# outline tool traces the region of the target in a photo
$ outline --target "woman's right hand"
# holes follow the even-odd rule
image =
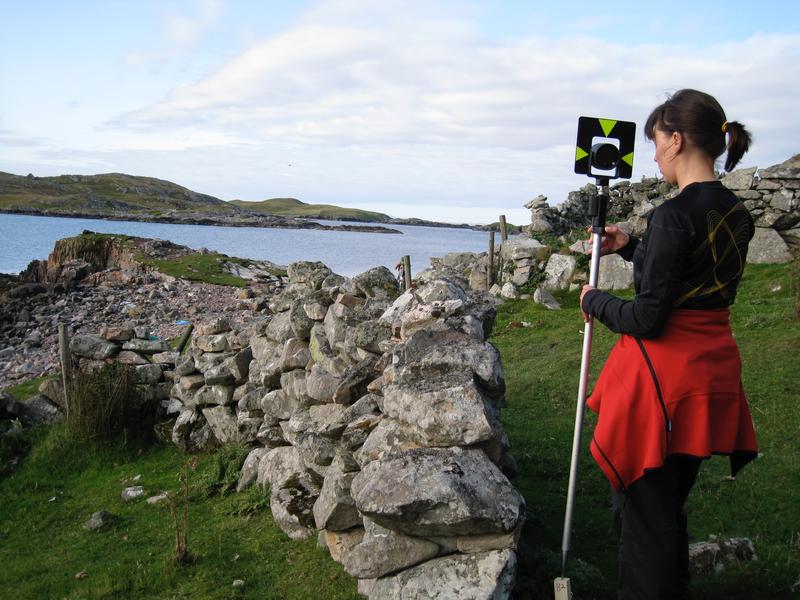
[[[616,225],[606,225],[604,229],[604,233],[601,238],[601,256],[615,252],[627,245],[630,239],[630,235]],[[592,232],[591,227],[588,229],[590,236],[588,241],[592,242]],[[587,252],[591,255],[593,248],[591,244]]]

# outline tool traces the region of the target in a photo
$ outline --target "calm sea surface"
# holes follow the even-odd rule
[[[352,276],[373,267],[383,265],[392,270],[402,256],[408,254],[411,258],[412,272],[416,273],[428,267],[430,257],[455,252],[481,252],[487,250],[489,233],[464,229],[390,225],[403,235],[333,231],[182,225],[0,214],[0,273],[19,273],[33,259],[46,259],[56,240],[80,234],[84,229],[102,233],[117,233],[150,238],[164,239],[196,249],[203,247],[232,256],[270,261],[284,265],[301,260],[322,261],[335,272],[345,276]]]

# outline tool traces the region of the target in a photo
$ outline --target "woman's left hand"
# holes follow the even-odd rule
[[[583,309],[583,300],[585,295],[590,291],[596,289],[595,287],[589,284],[585,284],[582,289],[580,297],[579,304],[582,316],[585,323],[589,322],[590,317]]]

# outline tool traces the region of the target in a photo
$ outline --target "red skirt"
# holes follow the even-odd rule
[[[627,488],[648,470],[661,467],[669,454],[682,454],[705,458],[713,454],[730,455],[732,475],[757,456],[757,443],[750,413],[742,385],[740,355],[730,329],[728,309],[712,310],[675,310],[663,333],[659,338],[643,340],[623,334],[612,350],[587,405],[599,415],[590,447],[591,453],[616,491]]]

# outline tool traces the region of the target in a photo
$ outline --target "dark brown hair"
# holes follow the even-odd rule
[[[676,92],[663,103],[652,111],[646,122],[644,131],[646,138],[653,141],[656,129],[668,133],[678,132],[687,137],[691,143],[715,160],[727,149],[727,155],[724,167],[726,172],[731,171],[749,148],[751,141],[751,135],[742,124],[736,121],[728,122],[722,108],[715,98],[706,93],[691,89],[683,89]]]

